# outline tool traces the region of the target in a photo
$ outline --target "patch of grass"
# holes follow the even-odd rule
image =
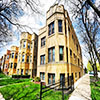
[[[1,71],[0,76],[0,78],[8,78],[8,76],[7,76],[3,73]]]
[[[92,100],[100,100],[100,79],[99,77],[98,81],[95,82],[95,78],[92,76],[91,75],[90,80],[91,84],[90,82],[91,90],[91,96]]]
[[[14,85],[8,86],[0,88],[0,92],[2,93],[4,98],[6,99],[4,100],[11,100],[9,99],[13,98],[13,100],[39,100],[40,94],[39,95],[40,89],[40,85],[39,84],[35,84],[31,82],[23,82],[25,83],[21,83]],[[61,91],[55,91],[51,90],[43,94],[43,100],[62,100],[62,98]],[[65,96],[65,100],[68,100],[68,97],[70,96],[66,95]]]
[[[9,79],[4,79],[0,80],[0,86],[12,84],[17,83],[23,82],[27,82],[31,80],[32,79],[19,79],[7,78]]]

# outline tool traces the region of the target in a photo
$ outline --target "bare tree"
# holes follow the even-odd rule
[[[1,47],[8,42],[12,40],[12,36],[15,34],[11,31],[13,30],[13,26],[16,26],[19,31],[21,28],[26,29],[24,28],[29,26],[26,25],[22,25],[24,24],[19,22],[19,18],[24,15],[26,11],[33,15],[34,16],[37,14],[41,14],[40,7],[41,4],[39,0],[0,0],[0,47]]]
[[[90,1],[92,0],[67,0],[69,1],[65,0],[58,0],[58,2],[64,1],[64,6],[69,6],[70,10],[71,14],[72,13],[75,20],[73,21],[76,21],[77,25],[77,27],[76,27],[80,36],[81,36],[84,41],[82,42],[84,42],[86,46],[86,50],[88,50],[88,53],[90,57],[89,57],[91,60],[91,62],[90,62],[92,66],[94,69],[95,74],[97,74],[96,60],[97,61],[98,61],[100,65],[100,58],[99,54],[98,49],[100,45],[100,41],[98,41],[100,38],[100,23],[99,21],[100,13],[99,9],[100,5],[97,7],[95,6],[94,1],[95,0]],[[82,36],[83,34],[83,38]]]

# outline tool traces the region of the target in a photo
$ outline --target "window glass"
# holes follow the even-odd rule
[[[72,58],[72,50],[70,48],[70,55]]]
[[[30,57],[30,62],[32,62],[32,54]]]
[[[40,72],[40,76],[41,80],[45,80],[45,73],[44,72]]]
[[[24,41],[23,46],[24,49],[26,46],[26,41]]]
[[[49,63],[51,60],[51,49],[49,49],[49,56],[48,54],[49,58]]]
[[[22,55],[22,62],[24,62],[24,55]]]
[[[7,55],[7,59],[9,59],[9,55]]]
[[[50,35],[54,33],[54,22],[53,22],[50,24],[49,24],[48,28],[49,26],[49,31],[48,35]]]
[[[53,61],[55,61],[55,48],[53,48]]]
[[[14,53],[12,53],[12,58],[14,58]]]
[[[13,63],[11,63],[11,68],[13,68]]]
[[[49,48],[48,51],[48,62],[49,62],[55,61],[55,48],[53,47],[51,48]]]
[[[48,84],[54,84],[55,82],[55,74],[50,74],[49,72],[48,77]]]
[[[17,63],[14,64],[14,69],[16,69],[17,65]]]
[[[59,54],[60,60],[63,60],[63,46],[60,46],[59,49]]]
[[[21,75],[23,75],[23,69],[21,69]]]
[[[27,63],[29,63],[29,56],[27,56]]]
[[[17,55],[19,54],[16,54],[15,59],[17,59]]]
[[[30,43],[28,43],[28,49],[30,49]]]
[[[58,31],[61,32],[62,32],[62,20],[58,20]]]
[[[44,38],[41,38],[41,47],[46,45],[45,44],[46,39],[45,41],[46,37],[42,37]]]
[[[41,62],[40,60],[40,64],[45,64],[45,55],[41,55],[40,58]]]
[[[17,71],[17,74],[19,74],[19,68]]]

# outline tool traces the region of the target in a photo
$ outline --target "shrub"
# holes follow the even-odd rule
[[[12,75],[12,78],[30,78],[30,75]]]
[[[40,77],[35,77],[34,80],[36,82],[40,82],[41,81]]]

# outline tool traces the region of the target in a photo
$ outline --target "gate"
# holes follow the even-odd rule
[[[72,76],[69,76],[69,77],[59,81],[55,83],[48,86],[43,87],[43,82],[40,82],[40,100],[42,100],[43,96],[42,98],[43,93],[44,93],[51,90],[52,89],[54,89],[62,91],[62,100],[64,100],[64,93],[65,89],[67,92],[70,88],[72,92],[74,89],[74,81]],[[67,83],[67,87],[66,85]]]

